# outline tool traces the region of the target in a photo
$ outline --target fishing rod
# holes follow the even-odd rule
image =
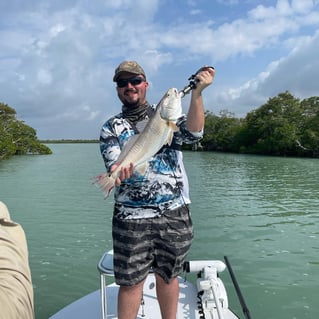
[[[181,97],[183,97],[187,94],[193,89],[195,89],[197,84],[199,81],[196,77],[200,72],[206,70],[210,68],[214,70],[214,67],[210,66],[205,66],[201,68],[198,71],[193,74],[188,78],[189,84],[184,87],[179,93]]]
[[[234,286],[239,300],[242,308],[242,310],[246,318],[247,319],[251,319],[250,313],[243,296],[241,292],[237,281],[231,266],[226,255],[224,258],[226,265],[228,269]]]

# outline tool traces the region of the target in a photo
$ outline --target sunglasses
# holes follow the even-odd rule
[[[145,81],[142,77],[135,77],[137,76],[126,79],[120,79],[117,81],[117,85],[119,88],[123,88],[127,86],[128,84],[129,83],[134,86],[138,85]]]

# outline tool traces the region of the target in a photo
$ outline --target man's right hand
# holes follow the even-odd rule
[[[117,177],[115,182],[116,184],[116,186],[120,186],[120,185],[122,181],[131,177],[133,173],[134,169],[134,167],[133,163],[130,163],[129,167],[122,167]],[[116,164],[114,164],[111,169],[111,173],[117,169],[118,165]]]

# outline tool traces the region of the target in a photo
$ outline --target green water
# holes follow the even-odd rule
[[[191,208],[195,230],[195,238],[189,259],[223,259],[224,254],[228,256],[253,319],[313,319],[319,316],[318,298],[319,290],[319,193],[319,159],[309,159],[263,157],[213,153],[200,153],[186,152],[184,156],[190,182],[192,203]],[[58,144],[50,146],[54,153],[49,156],[20,156],[0,163],[0,199],[7,204],[13,219],[21,223],[27,234],[34,287],[36,319],[45,319],[70,302],[100,287],[96,265],[103,252],[111,248],[111,224],[112,199],[105,200],[99,190],[91,184],[91,177],[104,171],[97,144]],[[228,289],[231,307],[241,315],[241,310],[229,276],[225,271],[222,277]]]

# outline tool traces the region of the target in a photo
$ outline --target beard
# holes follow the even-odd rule
[[[145,98],[143,99],[142,100],[138,93],[135,89],[128,89],[126,90],[125,90],[123,95],[119,96],[120,99],[123,104],[124,105],[129,109],[138,109],[139,107],[140,106],[145,104]]]

